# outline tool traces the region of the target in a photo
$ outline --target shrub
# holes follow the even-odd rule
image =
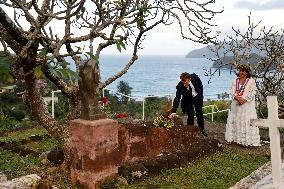
[[[22,120],[26,115],[26,109],[27,109],[21,98],[12,93],[6,92],[1,94],[0,95],[0,107],[3,113],[8,117],[14,119],[18,121]]]
[[[171,107],[172,106],[168,104],[170,103],[171,104],[166,97],[149,97],[145,99],[145,116],[149,118],[153,118],[158,114],[164,113],[164,112],[168,111]]]
[[[22,120],[25,116],[26,115],[25,106],[21,105],[22,104],[17,104],[17,105],[12,107],[12,108],[7,105],[6,105],[2,107],[3,111],[3,112],[6,116],[14,119],[18,121]]]
[[[230,109],[230,106],[231,102],[229,101],[219,100],[221,101],[210,101],[210,105],[214,105],[214,113],[217,110],[221,111],[222,110]],[[222,122],[226,122],[227,120],[228,115],[228,111],[226,111],[224,112],[215,113],[214,116],[214,121]],[[206,113],[210,113],[212,112],[212,108],[211,106],[203,109],[203,111],[206,115]],[[211,120],[211,114],[207,115],[205,117],[206,120]],[[205,107],[206,105],[208,103],[205,103]]]
[[[130,86],[128,82],[124,81],[120,81],[117,87],[117,90],[118,92],[128,96],[132,95],[131,94],[131,90],[134,88],[130,87]],[[126,96],[121,96],[121,102],[126,102],[130,99],[126,97],[124,97]]]
[[[25,116],[25,112],[21,110],[17,109],[15,109],[15,110],[11,112],[10,117],[14,118],[18,121],[21,121]]]
[[[16,127],[14,126],[18,123],[16,121],[8,117],[0,110],[0,131],[5,131],[10,129],[14,127]]]
[[[20,103],[22,102],[20,98],[14,94],[9,92],[5,92],[0,94],[0,98],[1,104],[11,104]]]

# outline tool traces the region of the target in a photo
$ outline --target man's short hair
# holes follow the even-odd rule
[[[189,73],[185,72],[180,75],[180,79],[183,81],[186,79],[190,79],[191,77]]]

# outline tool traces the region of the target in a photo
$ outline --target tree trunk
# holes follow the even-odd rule
[[[68,120],[71,120],[76,119],[80,117],[80,95],[78,90],[74,91],[74,95],[73,93],[69,98],[69,107]]]
[[[99,84],[100,80],[98,72],[98,67],[96,63],[92,60],[90,58],[80,70],[80,75],[81,79],[79,82],[80,93],[81,101],[81,118],[87,120],[96,120],[106,118],[106,115],[102,113],[99,103]]]
[[[50,134],[52,136],[62,144],[66,143],[66,139],[69,138],[68,124],[58,124],[57,121],[52,118],[48,112],[47,108],[40,93],[40,89],[36,84],[35,79],[33,73],[32,73],[25,76],[25,81],[27,89],[26,93],[24,95],[24,100],[26,103],[29,109],[31,114],[39,124],[43,126]]]

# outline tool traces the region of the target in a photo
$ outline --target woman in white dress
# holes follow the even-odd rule
[[[231,89],[232,100],[231,109],[228,116],[225,135],[225,140],[229,142],[235,142],[242,145],[247,146],[260,146],[260,138],[259,131],[258,127],[253,126],[249,123],[251,119],[256,119],[257,117],[255,105],[255,96],[257,90],[255,80],[251,76],[251,70],[250,65],[238,65],[237,68],[239,72],[238,76],[233,82]]]

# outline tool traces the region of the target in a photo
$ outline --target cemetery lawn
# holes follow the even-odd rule
[[[186,167],[163,171],[160,175],[147,177],[143,180],[130,180],[128,185],[124,186],[112,181],[108,184],[118,186],[115,188],[128,189],[160,188],[165,189],[206,189],[211,188],[226,189],[233,185],[244,177],[248,175],[269,160],[268,156],[263,153],[250,153],[254,149],[230,146],[224,145],[224,149],[222,152],[195,160],[189,163]],[[24,155],[11,149],[5,149],[0,146],[0,172],[3,172],[10,179],[21,176],[31,174],[37,174],[42,177],[45,182],[52,183],[53,185],[63,189],[80,189],[80,186],[73,186],[69,177],[69,171],[66,171],[64,165],[58,166],[42,164],[36,155],[46,151],[59,144],[49,136],[45,129],[36,127],[27,130],[10,132],[4,136],[0,136],[0,142],[15,144],[24,149],[32,150],[36,154],[30,154]],[[31,141],[31,135],[36,135],[42,137],[42,140],[36,141]],[[255,151],[261,151],[256,148]]]
[[[52,165],[46,165],[42,164],[38,157],[38,155],[58,145],[57,141],[49,136],[47,131],[41,127],[35,127],[31,128],[17,131],[9,131],[4,135],[0,135],[0,171],[6,175],[9,180],[22,176],[32,174],[37,174],[43,178],[44,182],[53,184],[61,189],[78,189],[78,187],[72,185],[69,175],[70,174],[63,165],[58,166]],[[40,137],[35,141],[31,140],[31,136],[35,136]]]
[[[265,163],[269,161],[269,159],[267,156],[255,155],[244,153],[230,149],[225,148],[223,152],[219,152],[216,154],[206,157],[190,162],[186,167],[163,171],[161,175],[146,178],[145,180],[141,181],[133,181],[130,185],[126,186],[119,186],[119,188],[124,189],[139,189],[152,188],[175,189],[206,189],[210,188],[227,189],[232,186],[237,182],[251,173]]]

